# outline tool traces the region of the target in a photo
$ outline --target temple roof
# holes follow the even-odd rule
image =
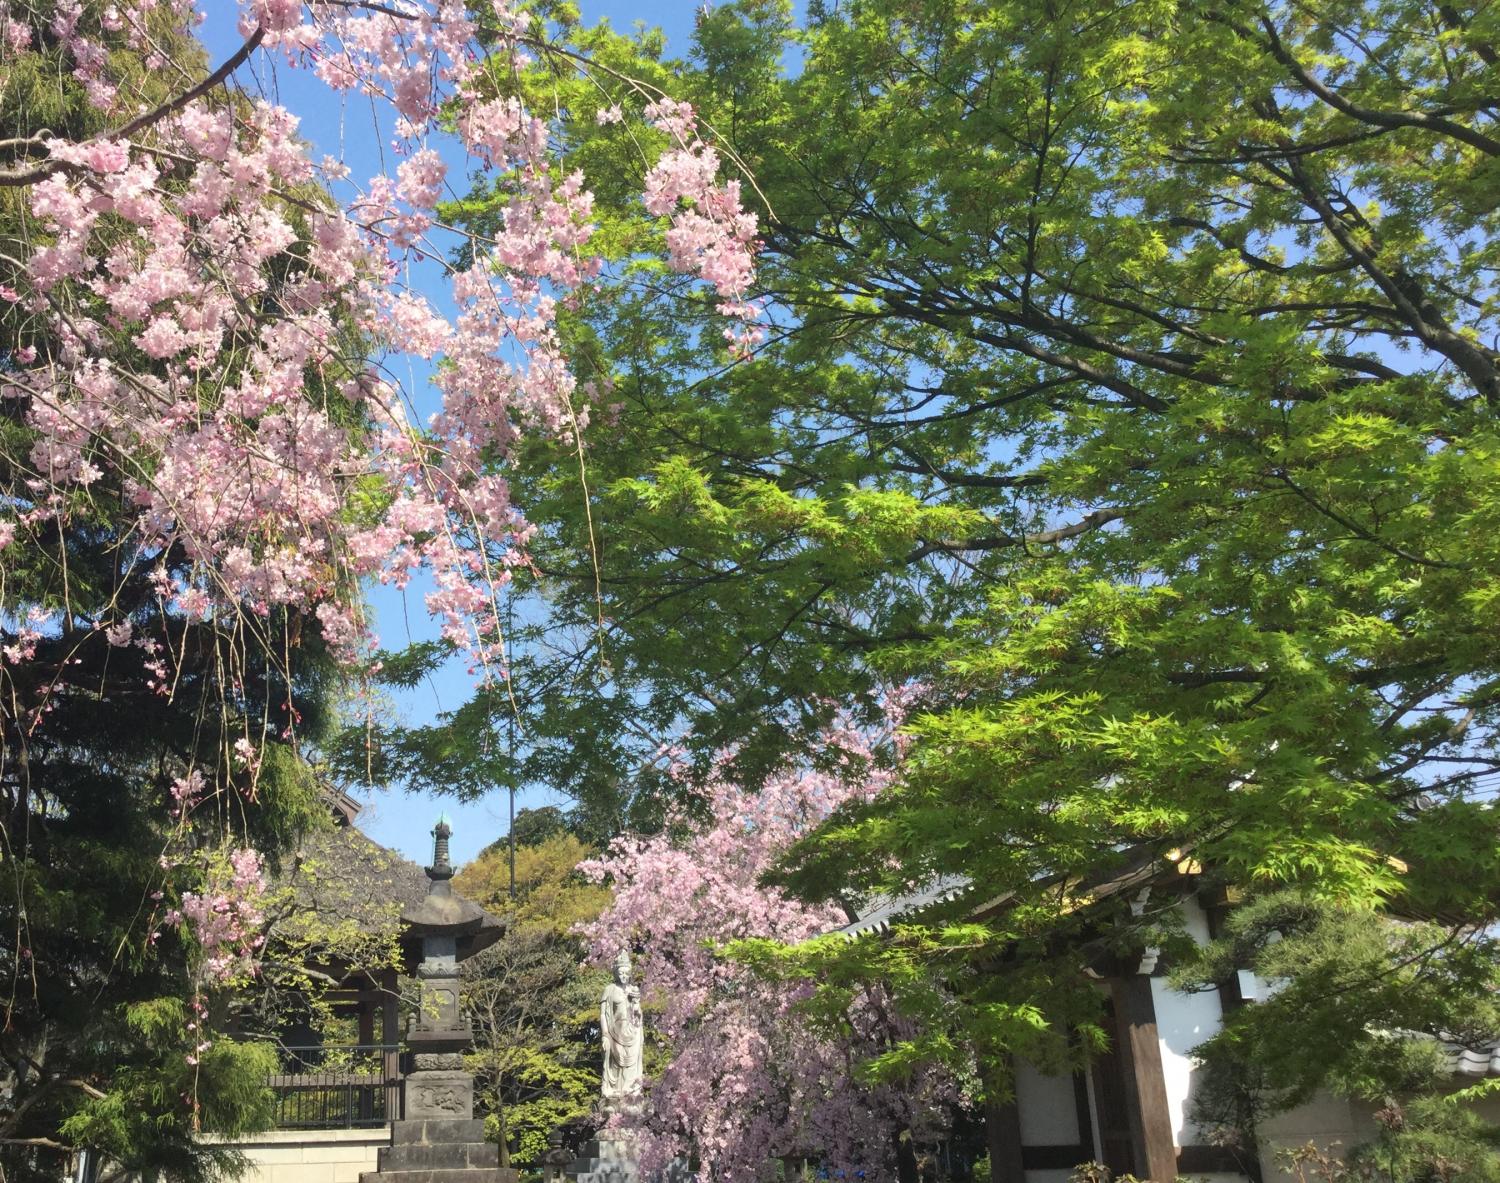
[[[923,888],[898,896],[880,894],[863,901],[853,909],[858,915],[848,923],[831,931],[851,938],[867,933],[888,931],[892,923],[924,911],[928,908],[956,899],[971,887],[972,882],[966,875],[939,876]]]
[[[1478,1048],[1467,1047],[1456,1043],[1444,1043],[1445,1066],[1450,1075],[1477,1078],[1500,1076],[1500,1044],[1491,1043]]]

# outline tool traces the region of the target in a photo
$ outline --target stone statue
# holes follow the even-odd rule
[[[628,952],[622,949],[615,962],[614,979],[605,989],[601,1001],[601,1031],[603,1047],[601,1094],[606,1104],[615,1107],[640,1098],[644,1033],[639,988],[630,982],[631,965]]]

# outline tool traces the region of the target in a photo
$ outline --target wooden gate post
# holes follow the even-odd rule
[[[1157,1183],[1173,1183],[1177,1175],[1176,1147],[1168,1105],[1150,976],[1139,973],[1129,973],[1110,979],[1131,1129],[1136,1168],[1142,1178]]]

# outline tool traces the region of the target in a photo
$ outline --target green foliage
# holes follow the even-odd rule
[[[1222,937],[1173,974],[1174,985],[1203,990],[1247,967],[1268,985],[1268,997],[1228,1013],[1223,1028],[1196,1051],[1202,1063],[1194,1119],[1225,1143],[1253,1148],[1257,1126],[1265,1119],[1306,1101],[1321,1088],[1377,1106],[1382,1133],[1350,1159],[1388,1177],[1427,1178],[1450,1170],[1466,1178],[1490,1178],[1500,1167],[1495,1151],[1500,1133],[1465,1103],[1455,1103],[1444,1043],[1487,1050],[1500,1035],[1494,938],[1485,932],[1414,921],[1393,922],[1373,910],[1334,906],[1295,893],[1276,893],[1245,903],[1229,915]]]
[[[555,836],[568,828],[568,817],[556,805],[522,809],[516,814],[508,837],[497,840],[490,849],[498,848],[512,840],[518,845],[535,846]]]
[[[517,1048],[507,1070],[507,1087],[519,1100],[486,1116],[486,1137],[495,1141],[506,1140],[512,1164],[538,1164],[548,1148],[550,1133],[571,1124],[575,1126],[592,1112],[599,1088],[599,1074],[593,1067],[562,1061],[556,1052],[527,1047]]]
[[[486,1108],[487,1135],[501,1144],[503,1161],[516,1166],[537,1165],[552,1131],[562,1129],[575,1145],[583,1135],[599,1091],[597,1032],[598,1001],[608,974],[583,968],[584,949],[572,932],[577,924],[596,918],[609,899],[608,889],[581,879],[574,867],[593,852],[571,833],[558,830],[537,843],[516,845],[516,895],[510,896],[508,846],[502,841],[490,846],[455,878],[455,889],[510,922],[499,942],[464,965],[463,1001],[480,1034],[469,1063],[476,1076],[481,1110]]]
[[[640,101],[622,74],[665,85],[659,41],[558,23],[556,35],[609,68],[569,81],[544,52],[525,78],[558,114],[553,131],[592,177],[610,176],[596,209],[611,265],[601,297],[569,311],[570,354],[609,378],[615,413],[587,436],[588,519],[574,443],[533,445],[516,485],[539,531],[546,609],[528,617],[516,680],[532,748],[520,773],[631,807],[683,790],[652,770],[661,737],[679,739],[696,768],[732,747],[736,774],[753,779],[804,743],[834,704],[869,704],[882,679],[916,678],[924,687],[903,782],[873,803],[846,809],[794,851],[783,882],[809,896],[897,894],[950,874],[1007,903],[971,925],[958,904],[877,940],[750,954],[837,997],[876,980],[924,1022],[923,1035],[876,1066],[894,1073],[923,1056],[961,1060],[970,1046],[1061,1055],[1061,1022],[1097,1031],[1077,962],[1159,938],[1157,919],[1090,905],[1090,887],[1131,859],[1184,850],[1235,885],[1296,885],[1319,898],[1487,924],[1500,897],[1500,845],[1486,789],[1499,769],[1500,367],[1494,347],[1498,144],[1492,130],[1495,12],[1422,0],[1337,0],[1329,5],[877,0],[811,6],[803,28],[774,0],[716,5],[666,89],[693,102],[740,168],[764,223],[761,278],[774,328],[754,362],[730,364],[702,293],[642,260],[661,228],[632,197],[643,168],[626,131],[593,118],[604,105]],[[481,223],[504,207],[499,195],[476,191],[454,214]]]
[[[498,838],[481,852],[484,856],[509,850],[512,837],[517,846],[538,846],[564,832],[572,833],[582,841],[587,841],[587,819],[557,806],[550,805],[522,809],[515,814],[511,832]]]
[[[1408,1179],[1414,1183],[1442,1180],[1457,1183],[1491,1183],[1500,1178],[1500,1130],[1470,1110],[1443,1104],[1439,1098],[1425,1097],[1405,1105],[1390,1105],[1377,1114],[1382,1132],[1370,1142],[1354,1148],[1348,1157],[1354,1171],[1364,1176],[1395,1181]]]
[[[1381,1132],[1371,1141],[1338,1154],[1311,1144],[1278,1152],[1282,1169],[1302,1183],[1434,1183],[1451,1180],[1463,1183],[1488,1183],[1500,1174],[1500,1156],[1495,1128],[1483,1122],[1476,1114],[1428,1098],[1405,1107],[1391,1103],[1376,1114]]]
[[[578,924],[596,918],[609,900],[609,888],[584,880],[574,869],[594,853],[570,832],[555,832],[534,845],[518,842],[515,852],[515,896],[510,893],[509,847],[501,841],[488,847],[455,878],[455,889],[495,914],[507,918],[513,930],[544,933],[559,938],[569,937]]]
[[[107,1090],[86,1087],[80,1104],[68,1106],[58,1124],[58,1134],[71,1145],[86,1146],[128,1171],[159,1170],[184,1181],[235,1178],[242,1163],[237,1153],[199,1142],[192,1128],[181,1117],[183,1097],[194,1097],[194,1115],[204,1128],[232,1136],[269,1127],[274,1113],[274,1097],[264,1081],[277,1065],[274,1050],[268,1045],[223,1041],[212,1046],[193,1067],[183,1059],[182,1032],[188,1017],[185,1005],[177,999],[162,999],[125,1008],[123,1026],[131,1042],[115,1041],[123,1055],[112,1067]]]

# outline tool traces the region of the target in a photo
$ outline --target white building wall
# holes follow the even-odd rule
[[[1025,1060],[1017,1060],[1015,1090],[1022,1146],[1075,1145],[1089,1141],[1088,1131],[1081,1135],[1078,1126],[1074,1087],[1071,1075],[1045,1075]],[[1046,1172],[1028,1172],[1028,1180],[1032,1175]]]
[[[1192,1055],[1193,1049],[1219,1031],[1222,1023],[1222,1008],[1217,990],[1188,994],[1172,989],[1163,978],[1151,978],[1164,1077],[1175,1142],[1178,1146],[1196,1144],[1206,1140],[1190,1118],[1196,1071]],[[1199,945],[1209,942],[1207,915],[1195,900],[1187,899],[1179,906],[1187,931]]]
[[[1191,1053],[1198,1045],[1218,1031],[1221,1019],[1221,1009],[1217,993],[1185,994],[1170,988],[1159,978],[1153,978],[1151,983],[1156,1015],[1165,1087],[1175,1143],[1180,1146],[1203,1142],[1197,1127],[1190,1118],[1196,1071]]]
[[[238,1183],[358,1183],[360,1173],[376,1171],[378,1149],[391,1144],[390,1126],[371,1129],[315,1131],[277,1130],[235,1139],[219,1138],[207,1139],[240,1151],[251,1163]]]

